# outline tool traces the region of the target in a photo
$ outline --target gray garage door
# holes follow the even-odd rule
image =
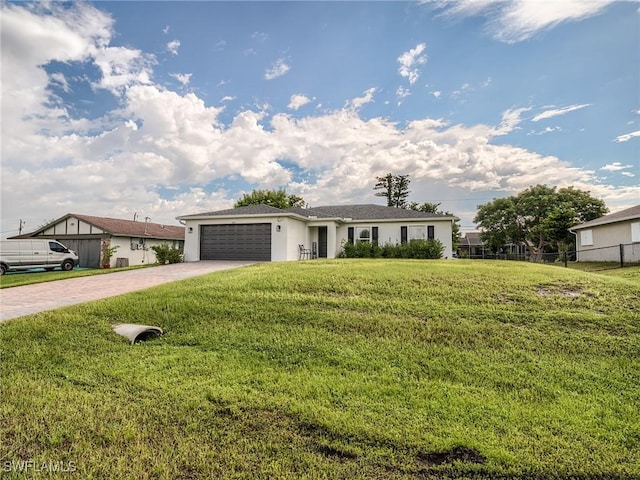
[[[271,224],[267,223],[259,224],[239,224],[205,225],[201,226],[200,245],[200,260],[244,260],[271,261]]]
[[[100,239],[79,239],[59,238],[58,240],[68,248],[77,252],[79,259],[79,266],[89,268],[100,268],[100,261],[101,243]]]

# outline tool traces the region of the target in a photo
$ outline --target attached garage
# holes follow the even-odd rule
[[[228,224],[200,225],[200,260],[236,260],[271,261],[272,257],[271,246],[271,223],[252,223],[248,224]]]
[[[84,239],[62,238],[61,236],[59,241],[65,245],[68,248],[77,252],[79,259],[78,266],[86,268],[100,268],[101,239]]]

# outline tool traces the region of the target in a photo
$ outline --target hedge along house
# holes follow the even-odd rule
[[[434,214],[383,206],[367,204],[363,205],[328,206],[321,207],[281,209],[265,205],[254,205],[205,213],[177,217],[186,227],[184,252],[186,261],[219,260],[289,261],[301,259],[300,247],[310,250],[312,258],[335,258],[340,252],[344,243],[350,241],[374,242],[380,244],[399,244],[415,239],[438,239],[444,247],[443,257],[452,257],[452,226],[457,217],[448,215]]]
[[[74,214],[70,213],[54,221],[32,233],[20,237],[55,239],[79,254],[79,267],[100,268],[103,248],[118,247],[110,260],[110,267],[155,263],[155,254],[150,247],[164,243],[182,248],[184,241],[184,227],[137,221]]]

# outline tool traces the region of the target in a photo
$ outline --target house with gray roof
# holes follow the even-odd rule
[[[617,262],[621,260],[621,251],[624,262],[640,262],[640,204],[575,226],[569,229],[576,237],[577,261],[587,262],[592,261],[613,261]]]
[[[101,267],[101,256],[103,249],[111,247],[118,247],[110,261],[110,267],[120,266],[156,263],[155,254],[150,247],[166,243],[181,249],[183,245],[185,233],[184,226],[153,223],[148,220],[142,221],[126,220],[69,213],[31,233],[19,236],[23,238],[40,238],[55,239],[70,249],[78,253],[80,267],[97,268]]]
[[[280,261],[296,260],[307,257],[305,251],[309,251],[308,258],[336,258],[345,242],[372,242],[380,244],[399,244],[415,239],[438,239],[444,247],[443,257],[452,258],[452,226],[456,216],[429,213],[370,204],[281,209],[265,205],[254,205],[198,214],[176,217],[186,227],[184,252],[186,261],[211,260],[235,260]]]

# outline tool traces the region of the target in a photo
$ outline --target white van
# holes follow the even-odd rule
[[[59,267],[64,271],[72,270],[78,263],[78,257],[77,253],[69,249],[60,243],[54,240],[21,239],[17,240],[0,240],[0,275],[4,275],[7,271],[20,270],[26,270],[36,268],[43,268],[48,271],[53,269]]]

